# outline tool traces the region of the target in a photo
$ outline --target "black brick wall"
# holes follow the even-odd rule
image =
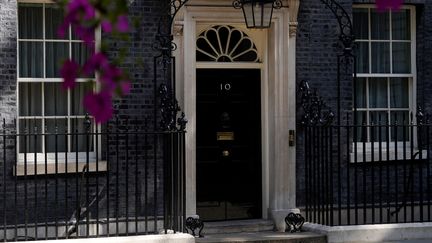
[[[130,32],[128,41],[121,41],[111,38],[108,34],[101,37],[109,44],[109,56],[118,57],[122,48],[126,49],[125,59],[119,65],[130,74],[132,85],[130,94],[114,101],[115,113],[120,118],[120,126],[123,130],[126,126],[125,119],[131,117],[129,129],[134,131],[136,123],[142,132],[144,120],[148,118],[149,130],[152,130],[154,103],[153,64],[153,57],[159,54],[152,47],[158,27],[159,20],[166,8],[166,1],[154,0],[136,0],[130,1],[129,16],[131,25],[137,23],[136,27]],[[159,216],[162,209],[162,160],[161,139],[159,138],[156,145],[158,149],[154,152],[154,139],[150,136],[145,139],[143,135],[129,137],[129,151],[126,151],[126,138],[120,134],[119,150],[116,150],[114,129],[109,139],[102,138],[103,143],[110,141],[109,153],[110,181],[109,179],[110,217],[115,216],[116,198],[119,197],[117,213],[120,217],[124,216],[127,201],[129,204],[129,215],[135,215],[135,208],[139,211],[141,217],[147,207],[149,214],[153,214],[154,204],[154,187],[158,190],[156,202]],[[3,198],[3,186],[6,181],[7,215],[7,224],[23,223],[27,214],[28,222],[32,222],[36,216],[41,220],[53,221],[56,217],[61,221],[70,217],[75,208],[76,200],[76,187],[77,177],[74,173],[67,176],[61,175],[57,177],[40,175],[35,178],[27,178],[27,184],[23,178],[13,177],[14,151],[14,141],[11,136],[7,140],[7,146],[6,175],[3,171],[5,160],[0,160],[0,198]],[[17,114],[16,96],[17,48],[17,0],[0,0],[0,118],[6,120],[10,132],[15,130],[13,122]],[[97,183],[101,189],[106,183],[106,172],[98,175],[91,175],[89,179],[89,193],[94,197]],[[102,218],[106,215],[106,192],[103,192],[99,209],[99,213]],[[126,183],[129,184],[129,195],[139,194],[138,207],[131,207],[135,203],[135,199],[126,199]],[[144,168],[145,159],[148,163],[147,174],[147,183],[143,181],[145,177]],[[144,205],[144,191],[147,184],[148,205]],[[0,140],[0,157],[3,158],[3,142]],[[119,178],[119,194],[116,194],[116,177]],[[34,203],[36,193],[39,201],[37,208]],[[66,197],[68,201],[68,209],[64,208]],[[136,173],[135,162],[139,163],[139,169]],[[66,183],[69,191],[67,197],[65,193]],[[24,196],[25,189],[29,193],[27,197]],[[27,212],[23,209],[26,203],[28,208]],[[0,217],[3,218],[3,212],[1,208]],[[91,209],[93,217],[96,209]],[[128,164],[129,174],[125,171]],[[114,127],[115,120],[109,126]],[[15,195],[17,195],[17,204],[15,204]],[[45,194],[45,183],[48,189]],[[13,209],[17,209],[17,217]],[[57,196],[58,204],[54,203]],[[43,201],[47,196],[48,202]],[[135,178],[138,186],[135,187]],[[17,193],[14,193],[15,185]],[[47,207],[49,212],[44,211]]]
[[[17,35],[16,31],[17,27],[17,14],[16,1],[8,0],[1,0],[0,5],[0,72],[0,113],[2,118],[10,120],[16,116],[16,87],[17,41]]]
[[[139,127],[147,120],[149,130],[153,130],[154,126],[154,90],[158,88],[154,86],[154,66],[153,57],[160,54],[153,49],[153,45],[162,13],[167,10],[166,1],[154,0],[136,0],[131,2],[129,9],[129,17],[131,25],[138,24],[129,35],[129,39],[124,41],[115,40],[108,38],[104,38],[109,44],[109,52],[110,56],[114,57],[118,56],[120,49],[124,48],[126,51],[126,55],[120,66],[129,73],[132,85],[130,94],[115,101],[114,108],[115,106],[116,114],[121,120],[130,116],[138,119],[130,122],[138,122]],[[161,212],[162,188],[162,182],[161,149],[157,150],[155,155],[151,144],[155,141],[151,138],[148,138],[148,145],[141,142],[138,148],[138,155],[141,164],[144,157],[145,150],[147,150],[148,156],[156,156],[158,159],[158,164],[156,174],[154,172],[154,161],[149,164],[148,175],[148,196],[149,206],[148,210],[152,212],[154,207],[153,203],[154,177],[156,175],[157,186],[156,186],[158,193],[156,201]],[[120,164],[120,168],[124,168],[116,175],[123,180],[127,177],[129,178],[128,183],[134,186],[135,180],[134,176],[125,174],[126,160],[123,159]],[[138,185],[139,197],[143,199],[143,195],[145,186],[144,173],[140,169],[139,174]],[[126,150],[124,145],[119,148],[121,157],[126,158]],[[129,190],[129,194],[134,195],[135,191],[135,187],[130,185]],[[158,144],[158,149],[162,147],[160,138],[156,141]],[[122,206],[125,211],[125,200],[123,200]],[[158,72],[160,72],[159,66],[157,64]],[[114,151],[113,145],[110,151]],[[125,198],[124,193],[121,197]]]
[[[317,89],[324,100],[331,108],[333,112],[337,113],[337,61],[336,56],[341,51],[337,47],[339,30],[336,19],[331,11],[325,7],[321,1],[309,0],[301,1],[298,20],[299,24],[298,28],[297,43],[297,82],[304,80],[308,81],[311,87]],[[432,90],[432,83],[429,79],[432,66],[432,60],[430,57],[432,54],[432,2],[421,0],[406,0],[404,4],[410,4],[416,6],[416,27],[417,35],[416,39],[417,57],[417,104],[421,105],[429,115],[432,110],[432,97],[429,95]],[[297,105],[298,130],[297,137],[298,142],[297,151],[297,205],[302,208],[305,204],[304,135],[303,129],[300,123],[302,111],[300,104]],[[352,82],[351,75],[352,69],[348,68],[346,73],[342,74],[341,93],[341,102],[342,112],[345,113],[352,109]],[[374,3],[374,1],[366,0],[340,0],[339,2],[350,15],[352,11],[352,4]],[[346,156],[342,155],[342,161],[346,161]],[[371,168],[367,168],[366,174],[370,172]],[[342,181],[347,179],[342,175]],[[346,199],[346,194],[341,196]],[[361,172],[357,176],[362,177]],[[344,132],[341,137],[344,138]]]
[[[317,89],[324,100],[336,114],[337,100],[337,56],[341,51],[338,41],[339,29],[338,23],[332,12],[320,1],[312,0],[304,0],[300,4],[298,20],[297,49],[297,66],[296,68],[298,85],[303,80],[308,81],[312,89]],[[304,144],[303,129],[300,124],[302,111],[300,105],[301,104],[297,104],[297,119],[298,123],[297,128],[297,164],[296,168],[297,178],[297,198],[298,206],[304,206],[304,196],[305,177],[304,168]],[[347,69],[343,68],[341,87],[341,110],[344,114],[351,105],[351,85],[350,76],[351,68]],[[350,15],[352,9],[350,1],[339,1]]]

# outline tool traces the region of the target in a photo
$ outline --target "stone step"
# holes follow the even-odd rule
[[[270,232],[255,232],[243,233],[221,234],[206,235],[202,238],[196,238],[196,243],[241,243],[280,243],[327,243],[326,237],[327,236],[309,232],[293,233],[283,233],[268,231]]]
[[[259,219],[254,220],[238,220],[232,221],[210,222],[205,222],[204,224],[205,226],[203,232],[204,235],[222,234],[237,233],[250,232],[273,231],[274,227],[273,221],[269,220]]]

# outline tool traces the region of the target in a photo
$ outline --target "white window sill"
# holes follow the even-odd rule
[[[50,153],[18,153],[18,163],[23,164],[26,162],[28,164],[35,164],[35,160],[39,164],[45,164],[45,160],[47,164],[64,163],[64,161],[71,163],[78,161],[87,161],[87,159],[90,161],[96,161],[96,152],[77,152],[79,153],[73,152],[66,152],[68,153],[62,152],[54,153],[48,152]]]
[[[396,161],[411,160],[411,148],[406,148],[405,154],[403,148],[398,148],[397,155],[395,149],[390,149],[387,154],[387,150],[381,150],[381,152],[376,150],[372,153],[372,152],[367,150],[365,154],[362,150],[357,150],[357,160],[355,160],[355,156],[353,152],[350,153],[350,163],[354,163],[373,162],[379,162]],[[413,149],[413,153],[415,156],[414,160],[426,159],[428,154],[426,149],[421,151],[421,157],[418,149]],[[372,159],[372,155],[373,153],[373,161]],[[381,155],[381,160],[379,159]]]
[[[58,163],[41,163],[39,161],[36,165],[33,163],[28,163],[25,165],[24,163],[18,162],[14,169],[13,174],[16,176],[25,176],[44,175],[65,174],[69,174],[82,173],[83,169],[87,164],[86,160],[79,160],[78,164],[74,161],[68,161],[67,165],[64,161],[58,161]],[[95,160],[91,160],[87,163],[89,164],[88,172],[103,172],[107,171],[107,161],[100,161],[96,162]]]

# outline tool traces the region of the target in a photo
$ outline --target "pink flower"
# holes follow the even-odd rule
[[[57,31],[57,34],[62,38],[64,38],[67,31],[70,25],[72,25],[75,33],[88,45],[93,45],[94,39],[94,33],[95,29],[94,26],[88,26],[84,25],[83,21],[87,21],[95,19],[95,8],[90,4],[88,0],[71,0],[67,6],[67,13],[62,24],[60,26]]]
[[[92,27],[87,27],[83,26],[78,23],[79,24],[74,25],[74,28],[73,28],[78,37],[84,41],[84,43],[88,45],[89,46],[94,46],[95,34],[95,29]]]
[[[86,20],[90,20],[94,18],[95,16],[95,9],[89,2],[89,0],[71,0],[68,4],[67,8],[68,12],[69,15],[77,17],[74,19],[78,19],[78,17],[82,17]],[[81,16],[77,15],[81,14]]]
[[[104,87],[112,91],[116,88],[116,83],[123,75],[122,70],[117,67],[114,65],[108,65],[103,71],[102,69],[101,80]]]
[[[385,11],[389,9],[395,10],[399,10],[402,4],[403,4],[403,0],[376,0],[376,5],[378,10],[381,11]]]
[[[113,112],[112,101],[112,97],[110,92],[108,91],[101,91],[100,93],[96,93],[90,92],[86,94],[83,100],[83,102],[84,106],[87,110],[94,118],[97,124],[98,123],[102,123],[108,121],[112,116]]]
[[[118,17],[116,25],[116,30],[120,32],[127,32],[129,28],[129,24],[128,19],[126,15],[122,15]]]
[[[130,81],[126,80],[128,81],[123,81],[120,83],[121,93],[122,95],[126,95],[130,93],[131,87]]]
[[[79,65],[75,62],[71,60],[66,60],[63,65],[60,71],[60,73],[64,81],[62,85],[63,89],[70,89],[74,87],[76,83],[75,82],[76,78],[78,77],[79,69]]]
[[[112,32],[112,26],[111,22],[107,20],[103,20],[101,23],[101,27],[103,31],[108,33]]]
[[[93,54],[87,61],[83,67],[83,72],[85,75],[89,75],[93,74],[96,70],[101,69],[108,67],[109,63],[109,62],[105,54],[104,54],[100,52]]]

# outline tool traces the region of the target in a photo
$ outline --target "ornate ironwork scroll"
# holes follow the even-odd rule
[[[180,131],[184,131],[187,123],[184,112],[181,112],[181,110],[176,99],[175,99],[173,94],[169,92],[167,87],[165,84],[161,84],[159,90],[159,94],[161,98],[161,121],[160,125],[162,130],[167,131],[174,131],[178,130]]]
[[[153,67],[154,115],[153,126],[156,131],[161,130],[164,132],[185,131],[187,120],[182,112],[175,96],[176,92],[175,58],[172,53],[177,47],[173,40],[173,36],[172,32],[174,19],[176,15],[181,8],[189,0],[171,0],[169,1],[161,1],[161,4],[167,4],[159,20],[158,29],[153,46],[154,51],[157,53],[153,59]],[[178,198],[179,192],[176,186],[170,183],[181,170],[179,168],[184,167],[184,160],[181,164],[177,164],[172,159],[173,155],[178,156],[177,139],[172,136],[165,136],[161,138],[155,137],[155,144],[160,139],[163,144],[163,177],[164,205],[165,215],[171,215],[176,205],[185,199],[185,190],[182,191],[182,196]],[[185,217],[184,215],[180,223],[176,222],[173,217],[164,217],[164,223],[165,233],[168,233],[170,229],[185,231]],[[184,189],[186,183],[184,174],[179,182]],[[183,201],[180,212],[185,213],[185,204]],[[182,153],[184,153],[184,146],[182,149]],[[182,136],[183,141],[185,136]],[[176,147],[172,146],[174,143]],[[155,154],[158,152],[154,150]]]
[[[156,40],[153,45],[153,49],[160,51],[162,55],[166,58],[170,58],[172,51],[176,50],[177,48],[176,44],[173,41],[172,28],[175,17],[179,11],[189,0],[171,0],[168,4],[167,8],[162,16],[159,21],[158,28],[158,32],[156,36]]]
[[[203,237],[202,232],[204,228],[204,223],[198,218],[197,218],[190,217],[186,219],[186,229],[191,232],[192,236],[197,237]],[[196,230],[199,229],[198,234],[197,236],[196,234]]]
[[[321,0],[321,2],[327,6],[331,10],[335,17],[338,22],[340,30],[339,37],[339,41],[341,45],[342,49],[341,53],[337,55],[337,96],[338,100],[337,105],[337,121],[338,125],[341,125],[341,65],[344,64],[346,69],[352,64],[354,64],[354,76],[353,80],[354,84],[354,120],[357,121],[356,102],[356,86],[357,78],[355,66],[355,56],[353,52],[354,45],[355,41],[355,37],[353,34],[353,26],[352,21],[350,16],[337,0]]]
[[[302,215],[298,213],[296,214],[292,212],[286,216],[285,221],[289,229],[288,229],[291,233],[300,232],[303,230],[301,229],[305,221],[305,219]]]
[[[319,95],[316,89],[312,91],[307,81],[302,81],[299,87],[300,101],[301,107],[302,105],[303,113],[301,123],[303,125],[329,125],[333,122],[334,118],[334,114]]]
[[[351,53],[355,39],[354,35],[352,34],[353,32],[353,27],[352,22],[350,16],[342,6],[335,0],[321,0],[321,2],[325,4],[333,13],[337,20],[339,24],[340,31],[339,35],[339,39],[343,45],[344,49],[344,52],[348,52]]]
[[[177,47],[173,40],[172,28],[175,17],[179,11],[189,0],[171,0],[168,4],[166,9],[159,21],[158,27],[158,31],[155,37],[155,41],[153,44],[153,49],[159,53],[154,58],[154,81],[155,109],[154,114],[155,118],[158,117],[158,111],[162,115],[159,128],[155,119],[154,125],[155,129],[161,128],[162,130],[171,131],[177,130],[184,131],[186,126],[187,121],[184,114],[181,110],[175,95],[175,72],[174,68],[175,59],[171,53],[177,49]],[[158,110],[157,106],[158,102],[157,98],[159,98],[160,109]],[[158,87],[158,79],[159,80],[160,85]],[[158,73],[159,69],[163,72]]]

